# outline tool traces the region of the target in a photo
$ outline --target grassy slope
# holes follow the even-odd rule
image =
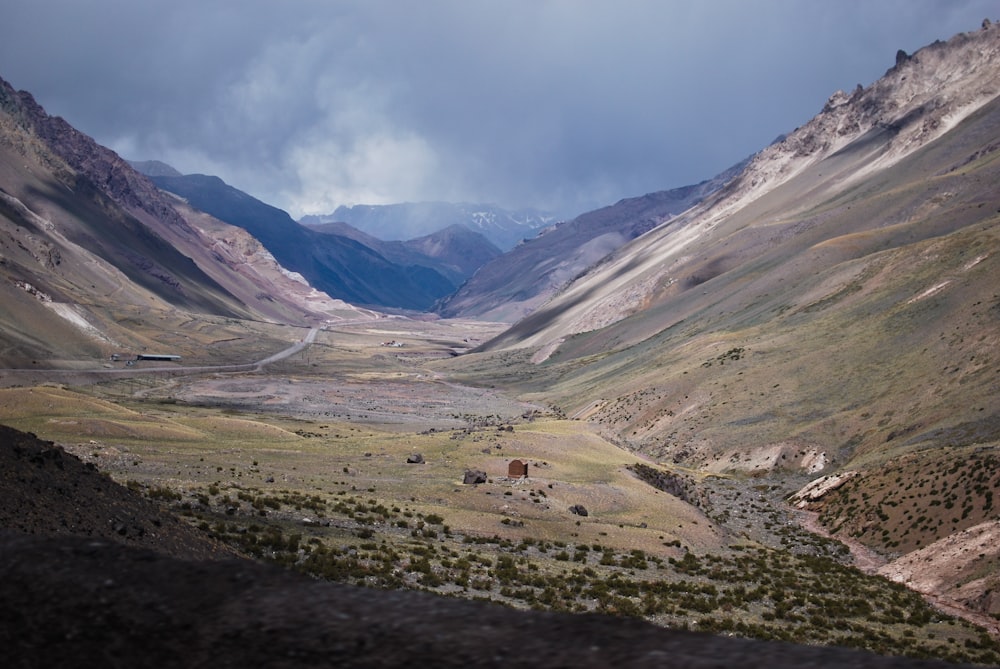
[[[571,414],[599,405],[599,411],[589,413],[620,439],[646,451],[667,455],[708,440],[705,457],[747,442],[759,444],[795,437],[817,445],[843,466],[854,456],[877,457],[890,435],[973,420],[998,412],[995,370],[990,357],[998,342],[1000,263],[1000,194],[992,184],[1000,182],[1000,151],[965,162],[987,127],[996,128],[1000,105],[995,104],[955,130],[947,142],[934,144],[897,166],[879,182],[838,194],[789,220],[768,223],[760,233],[762,219],[801,192],[801,183],[773,195],[777,202],[760,204],[756,221],[734,222],[731,237],[771,236],[765,249],[695,288],[670,297],[618,325],[570,338],[544,365],[511,368],[510,361],[527,357],[511,351],[459,364],[469,379],[499,376],[500,381],[554,401]],[[695,268],[713,263],[712,249],[727,244],[715,237],[703,257],[695,254],[688,264]],[[738,361],[724,358],[733,349],[742,349]]]
[[[1000,339],[1000,142],[1000,102],[985,106],[942,137],[884,172],[846,188],[828,175],[848,175],[856,157],[848,151],[833,156],[728,219],[709,236],[692,245],[646,309],[610,327],[570,337],[542,364],[531,364],[532,348],[485,352],[448,365],[462,379],[514,388],[525,398],[555,404],[568,415],[594,421],[609,439],[664,463],[758,475],[775,471],[806,472],[860,470],[862,475],[814,506],[832,530],[870,545],[891,558],[999,516],[986,497],[998,484],[996,476],[979,482],[976,462],[1000,449],[1000,376],[996,355]],[[942,589],[957,592],[973,575],[989,577],[961,600],[988,613],[1000,614],[1000,601],[991,597],[1000,549],[992,547],[941,578]],[[958,462],[947,483],[905,493],[893,482],[949,468]]]
[[[765,638],[859,646],[882,652],[989,662],[1000,656],[977,630],[934,613],[906,591],[814,555],[805,536],[793,537],[794,551],[778,550],[735,535],[712,516],[640,481],[624,468],[637,459],[592,433],[584,422],[558,420],[514,421],[492,414],[501,423],[419,432],[388,429],[354,420],[314,420],[260,410],[251,412],[159,400],[110,402],[98,396],[114,389],[95,387],[85,394],[56,386],[0,390],[0,410],[8,423],[55,441],[130,487],[178,510],[194,525],[253,554],[297,566],[319,576],[380,587],[425,589],[463,597],[488,598],[519,607],[640,615],[661,624]],[[755,491],[733,492],[736,514],[769,506]],[[529,460],[531,479],[522,482],[505,480],[506,464],[513,456]],[[474,486],[461,485],[465,467],[487,470],[491,482]],[[570,504],[583,504],[590,513],[586,517],[569,514]],[[425,464],[406,464],[406,456],[416,451],[424,455]],[[280,382],[295,385],[309,382],[300,372]],[[261,377],[238,377],[248,393]],[[157,390],[148,386],[138,394],[149,396]]]

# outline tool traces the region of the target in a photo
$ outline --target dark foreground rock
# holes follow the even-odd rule
[[[405,591],[376,591],[313,580],[275,567],[244,560],[182,561],[160,553],[122,545],[109,540],[70,536],[44,537],[9,533],[0,534],[0,639],[5,667],[213,667],[359,667],[507,667],[610,667],[866,667],[941,667],[954,665],[882,657],[855,651],[754,641],[667,630],[635,620],[597,616],[525,612],[499,606]]]
[[[154,503],[113,480],[51,442],[38,439],[35,435],[0,425],[0,527],[28,534],[60,535],[64,534],[106,539],[126,545],[148,548],[180,558],[207,559],[234,557],[235,552],[194,529]]]

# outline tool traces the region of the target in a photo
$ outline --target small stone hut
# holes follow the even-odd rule
[[[528,463],[518,459],[519,460],[514,460],[509,463],[508,472],[508,478],[520,478],[528,476]]]

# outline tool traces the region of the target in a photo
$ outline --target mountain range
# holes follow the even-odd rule
[[[149,178],[159,187],[181,197],[192,206],[221,220],[244,229],[261,242],[283,266],[304,276],[312,286],[332,296],[355,304],[412,309],[426,309],[437,299],[451,292],[456,284],[442,273],[439,260],[412,250],[395,254],[395,263],[355,238],[330,231],[321,232],[297,223],[287,213],[230,186],[217,177],[202,175],[181,176],[154,176]],[[447,272],[454,274],[452,266]]]
[[[440,301],[435,310],[445,317],[471,317],[509,322],[518,321],[548,301],[554,294],[610,253],[628,241],[664,223],[697,203],[732,179],[745,166],[743,162],[700,184],[630,198],[544,229],[540,234],[486,264],[453,294]]]
[[[20,367],[26,364],[71,365],[82,357],[104,357],[106,352],[122,346],[141,349],[151,344],[129,326],[136,314],[164,314],[164,318],[187,312],[209,314],[217,318],[245,318],[297,323],[358,314],[358,308],[329,298],[283,270],[256,240],[237,228],[215,221],[198,228],[200,220],[187,220],[174,202],[112,151],[98,145],[60,118],[48,116],[27,92],[16,92],[4,81],[0,85],[0,276],[0,338],[5,366]]]
[[[978,543],[1000,534],[1000,518],[992,498],[1000,482],[996,454],[1000,439],[1000,131],[1000,27],[987,21],[981,28],[897,57],[895,64],[873,85],[833,94],[816,117],[756,155],[737,176],[686,211],[616,249],[498,337],[480,347],[476,369],[465,380],[509,384],[521,397],[555,403],[569,416],[593,422],[621,446],[691,471],[724,475],[823,478],[800,498],[835,536],[862,543],[890,557],[885,574],[1000,615],[999,545],[981,551]],[[517,359],[534,371],[513,373]]]
[[[363,205],[341,206],[329,215],[308,215],[299,220],[305,225],[320,225],[328,223],[346,223],[374,237],[385,240],[399,240],[425,236],[449,227],[460,225],[481,234],[503,251],[508,251],[522,241],[534,237],[540,229],[547,227],[557,220],[553,214],[531,209],[513,211],[489,204],[434,202],[419,202],[382,205]]]
[[[212,176],[176,174],[156,163],[134,166],[40,108],[30,95],[0,84],[0,358],[9,367],[85,365],[117,347],[147,348],[158,344],[129,325],[141,319],[160,319],[165,330],[192,322],[255,320],[300,326],[383,317],[377,309],[437,310],[442,316],[508,321],[513,325],[470,353],[441,362],[437,371],[460,383],[499,388],[595,427],[606,440],[692,477],[739,477],[802,484],[794,501],[830,535],[878,552],[887,558],[884,575],[995,618],[1000,615],[1000,519],[994,497],[1000,477],[1000,26],[989,23],[909,54],[901,51],[883,77],[868,86],[834,93],[814,118],[716,178],[697,185],[643,195],[545,228],[536,236],[527,216],[516,245],[486,242],[487,233],[435,214],[435,228],[407,241],[382,241],[372,232],[389,209],[365,208],[301,222]]]

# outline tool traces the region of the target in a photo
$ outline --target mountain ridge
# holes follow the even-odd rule
[[[846,190],[877,168],[886,169],[912,151],[938,137],[998,94],[997,77],[987,68],[953,68],[947,79],[951,86],[945,91],[945,82],[936,74],[949,46],[960,54],[950,60],[976,59],[995,62],[1000,59],[996,25],[989,24],[976,33],[963,33],[946,42],[937,42],[899,60],[882,78],[865,89],[856,89],[851,95],[835,92],[818,116],[754,156],[737,176],[669,225],[673,229],[657,228],[605,260],[602,266],[569,287],[545,308],[558,315],[560,326],[549,330],[532,324],[536,333],[519,342],[523,345],[544,345],[567,336],[609,325],[653,300],[673,269],[685,260],[684,249],[696,239],[705,239],[718,225],[740,210],[746,219],[751,207],[767,206],[761,198],[828,157],[830,169],[838,170],[837,178],[821,174],[802,181],[804,192],[794,194],[790,202],[781,201],[781,217],[790,218],[794,207],[808,206],[819,193]],[[590,290],[591,282],[600,283],[613,274],[616,288],[631,282],[630,288],[608,292],[629,293],[627,302],[613,297],[587,307],[597,318],[570,314],[581,307],[566,309],[565,305],[579,303],[578,294]],[[893,102],[895,90],[906,103]],[[516,336],[500,340],[508,344],[519,340]],[[683,233],[673,234],[682,225]]]
[[[455,292],[437,303],[434,309],[444,317],[476,317],[490,320],[515,321],[531,313],[576,278],[630,240],[675,217],[727,183],[747,162],[743,161],[710,179],[697,184],[624,199],[616,203],[543,229],[535,238],[523,242],[509,252],[485,265]]]
[[[307,215],[299,220],[305,225],[318,225],[337,222],[346,223],[383,241],[402,240],[425,236],[454,225],[462,225],[483,235],[499,248],[506,252],[525,239],[533,237],[539,230],[552,224],[556,217],[549,213],[533,209],[509,210],[495,205],[458,202],[429,201],[425,202],[408,202],[383,205],[342,205],[329,215]]]
[[[16,367],[43,362],[48,366],[79,366],[83,360],[104,360],[113,351],[142,350],[155,343],[130,326],[140,313],[156,314],[161,321],[189,322],[188,314],[201,314],[201,318],[234,318],[297,324],[313,324],[343,318],[372,318],[376,315],[334,300],[291,276],[270,257],[244,239],[236,229],[189,210],[182,216],[175,197],[166,195],[115,153],[99,145],[60,118],[48,116],[31,95],[0,81],[0,277],[0,315],[0,336],[5,364]]]
[[[458,223],[424,236],[404,241],[384,241],[367,234],[346,223],[310,224],[311,229],[327,234],[333,234],[354,239],[375,250],[387,258],[399,264],[424,264],[447,276],[457,287],[483,265],[503,253],[483,235]]]
[[[263,202],[227,184],[218,177],[206,175],[185,175],[178,177],[163,176],[150,178],[156,185],[183,198],[193,206],[222,220],[246,230],[262,243],[284,266],[305,276],[311,284],[334,297],[356,304],[372,307],[392,307],[410,309],[424,309],[455,286],[434,268],[413,264],[405,266],[396,265],[371,248],[356,240],[344,236],[320,233],[296,222],[283,210]]]

